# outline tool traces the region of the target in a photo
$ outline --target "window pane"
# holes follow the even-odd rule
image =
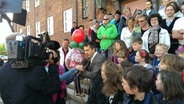
[[[88,0],[82,0],[82,15],[83,19],[87,18],[88,16]]]

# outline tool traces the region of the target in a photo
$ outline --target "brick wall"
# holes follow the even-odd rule
[[[27,29],[26,31],[28,25],[30,25],[30,29],[31,35],[35,36],[35,23],[39,21],[40,21],[40,30],[43,31],[47,31],[47,18],[51,16],[55,17],[54,18],[54,35],[51,36],[51,39],[58,41],[61,43],[62,43],[63,38],[69,38],[71,41],[71,37],[70,32],[64,33],[63,16],[63,11],[72,8],[72,12],[73,20],[74,21],[76,17],[73,16],[75,16],[74,14],[76,10],[75,10],[74,6],[75,0],[40,0],[40,4],[39,6],[35,8],[34,1],[35,0],[30,0],[30,12],[27,13],[26,25],[25,27],[23,26],[17,25],[17,30],[15,31],[19,32],[21,28],[23,30],[23,34],[26,34]],[[82,0],[77,0],[78,2],[78,8],[77,6],[78,12],[78,18],[77,20],[79,25],[84,25],[85,29],[85,33],[87,33],[88,26],[89,22],[90,19],[94,19],[92,17],[92,0],[88,0],[88,17],[87,19],[83,19],[82,16]],[[106,7],[107,13],[111,13],[114,14],[115,10],[112,0],[107,0]],[[104,13],[100,10],[97,7],[96,10],[96,18],[101,20],[103,19]],[[25,0],[23,3],[23,8],[25,8]],[[143,0],[138,0],[141,1]]]

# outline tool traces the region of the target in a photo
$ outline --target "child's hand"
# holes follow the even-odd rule
[[[76,69],[80,71],[84,71],[84,69],[83,65],[78,65],[77,64]]]

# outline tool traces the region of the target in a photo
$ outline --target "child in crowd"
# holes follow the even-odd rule
[[[182,73],[182,72],[184,68],[184,59],[183,59],[178,56],[174,54],[166,54],[163,56],[162,57],[158,65],[158,67],[159,71],[164,70],[170,70],[177,71],[181,73]],[[153,91],[155,95],[157,98],[157,99],[161,99],[162,95],[160,92],[161,91],[155,90],[158,89],[156,87],[156,83],[155,86],[156,89],[153,90],[155,91]]]
[[[124,69],[129,67],[134,65],[130,62],[131,61],[125,60],[121,62],[121,67],[124,71]]]
[[[141,38],[137,38],[133,40],[132,43],[133,52],[131,53],[129,57],[129,61],[133,64],[136,64],[137,62],[136,63],[135,58],[137,50],[141,49],[142,47],[142,39]]]
[[[182,58],[184,59],[184,50],[180,50],[182,51],[178,51],[177,55]]]
[[[101,71],[101,75],[103,80],[104,85],[102,91],[108,98],[107,104],[122,104],[123,100],[122,97],[123,99],[123,95],[124,91],[121,89],[123,89],[121,85],[120,75],[121,73],[119,72],[123,72],[121,70],[116,64],[109,60],[110,61],[105,61],[102,65]]]
[[[152,76],[151,72],[146,69],[145,67],[138,65],[134,66],[132,66],[127,68],[123,73],[122,80],[122,85],[126,93],[125,95],[124,93],[124,103],[122,104],[159,104],[157,100],[151,92],[150,89],[151,89],[152,81]]]
[[[155,53],[155,58],[153,60],[153,64],[152,64],[154,68],[154,69],[156,76],[159,71],[158,66],[158,65],[161,59],[161,57],[168,53],[168,51],[169,47],[167,45],[160,43],[156,45],[154,55]]]
[[[149,53],[145,50],[141,49],[136,52],[135,61],[139,64],[137,65],[141,65],[147,69],[152,73],[153,76],[154,72],[153,67],[151,64],[149,64],[150,57],[149,59]]]
[[[170,71],[168,70],[161,70],[158,74],[156,82],[157,90],[158,90],[163,94],[163,98],[160,100],[160,104],[184,104],[184,85],[182,79],[181,73],[171,70]]]
[[[159,71],[162,70],[174,70],[180,72],[182,72],[184,68],[184,59],[176,55],[172,54],[168,54],[164,55],[161,59],[159,64],[158,65]]]
[[[127,60],[127,59],[129,55],[129,54],[128,50],[124,41],[120,40],[116,40],[114,44],[114,49],[113,54],[111,58],[111,59],[114,63],[119,64],[122,62],[120,61],[126,60]]]

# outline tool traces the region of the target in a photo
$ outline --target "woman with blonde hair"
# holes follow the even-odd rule
[[[119,64],[123,61],[127,59],[129,57],[129,53],[127,48],[125,42],[121,40],[116,40],[114,43],[113,49],[114,48],[112,57],[111,58],[111,59],[114,63]]]
[[[132,40],[132,34],[134,27],[133,18],[131,17],[129,17],[126,22],[127,22],[127,27],[124,27],[122,30],[120,39],[124,41],[126,45],[126,46],[129,50],[130,53],[132,51],[131,48],[132,50],[131,46],[132,42],[131,44]]]
[[[131,10],[130,7],[125,7],[123,10],[123,16],[127,19],[132,16]]]

